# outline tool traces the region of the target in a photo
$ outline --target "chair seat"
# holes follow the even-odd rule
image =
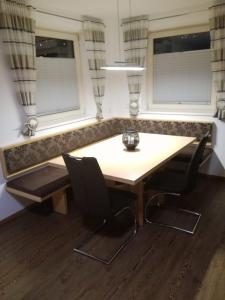
[[[170,161],[165,165],[165,167],[167,170],[179,172],[185,172],[193,154],[195,152],[197,145],[191,145],[185,149],[181,152],[181,153],[177,155]],[[211,154],[212,152],[212,148],[205,148],[200,164],[206,160]]]
[[[163,171],[156,174],[146,182],[145,187],[144,185],[145,190],[153,189],[154,190],[158,190],[166,192],[180,193],[184,192],[185,189],[187,184],[186,180],[186,176],[183,176],[179,173],[177,172]]]
[[[191,158],[196,150],[198,146],[198,144],[193,144],[191,145],[190,145],[183,150],[172,159],[172,161],[182,161],[189,162]],[[202,158],[200,163],[206,159],[212,152],[212,148],[210,147],[206,147],[204,150]]]
[[[127,191],[121,190],[114,188],[110,188],[112,187],[108,188],[109,196],[111,203],[112,214],[114,215],[115,213],[125,207],[131,207],[132,202],[136,199],[136,195],[134,193]]]

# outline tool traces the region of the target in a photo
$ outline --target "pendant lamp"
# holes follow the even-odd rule
[[[113,64],[109,65],[102,66],[101,69],[105,70],[114,71],[140,71],[144,70],[144,67],[137,65],[133,63],[129,63],[121,60],[121,50],[120,32],[120,21],[119,4],[119,0],[115,0],[117,1],[117,13],[118,39],[118,55],[120,58],[120,60],[114,62]],[[131,11],[131,4],[130,6],[130,13]]]

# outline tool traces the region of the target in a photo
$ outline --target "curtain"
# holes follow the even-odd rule
[[[102,19],[97,19],[85,16],[83,18],[83,29],[85,44],[86,51],[87,53],[88,63],[90,75],[92,81],[93,89],[93,93],[97,109],[96,117],[98,121],[99,120],[103,119],[102,109],[102,105],[105,92],[105,70],[101,70],[101,67],[105,65],[106,60],[105,58],[106,54],[105,49],[105,26],[101,20]]]
[[[225,0],[221,1],[215,1],[213,6],[211,8],[210,28],[211,44],[211,64],[213,76],[213,83],[215,90],[216,94],[217,110],[215,117],[221,120],[225,121]]]
[[[35,130],[38,124],[35,116],[36,110],[35,100],[36,86],[36,68],[35,35],[34,7],[30,6],[27,0],[0,0],[0,28],[1,38],[4,44],[9,64],[12,71],[13,77],[17,90],[18,99],[23,107],[27,118],[25,125],[22,131],[23,134],[30,136],[35,134]]]
[[[149,26],[148,16],[140,16],[138,17],[134,17],[123,20],[122,25],[123,34],[124,50],[125,62],[129,63],[133,63],[139,66],[143,67],[145,66],[145,62],[147,50],[148,38],[148,24]],[[144,72],[145,71],[128,71],[127,73],[129,96],[129,111],[131,116],[136,117],[139,111],[139,101]]]

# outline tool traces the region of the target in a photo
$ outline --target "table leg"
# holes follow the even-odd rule
[[[144,222],[144,191],[143,189],[144,185],[142,181],[138,183],[133,187],[133,192],[137,195],[136,212],[136,216],[137,222],[139,226],[143,226]]]
[[[63,214],[67,214],[68,212],[67,198],[66,194],[66,190],[61,190],[52,196],[52,200],[53,206],[54,211]]]

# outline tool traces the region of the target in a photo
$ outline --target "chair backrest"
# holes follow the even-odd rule
[[[188,166],[186,173],[186,185],[185,192],[189,192],[193,190],[196,184],[199,166],[202,160],[205,148],[209,137],[209,133],[207,133],[200,141],[197,148],[194,153]]]
[[[70,177],[73,192],[76,203],[78,207],[84,215],[106,218],[110,217],[111,213],[111,205],[107,189],[104,178],[98,163],[94,157],[87,157],[79,158],[71,156],[68,154],[62,154],[64,160]]]

